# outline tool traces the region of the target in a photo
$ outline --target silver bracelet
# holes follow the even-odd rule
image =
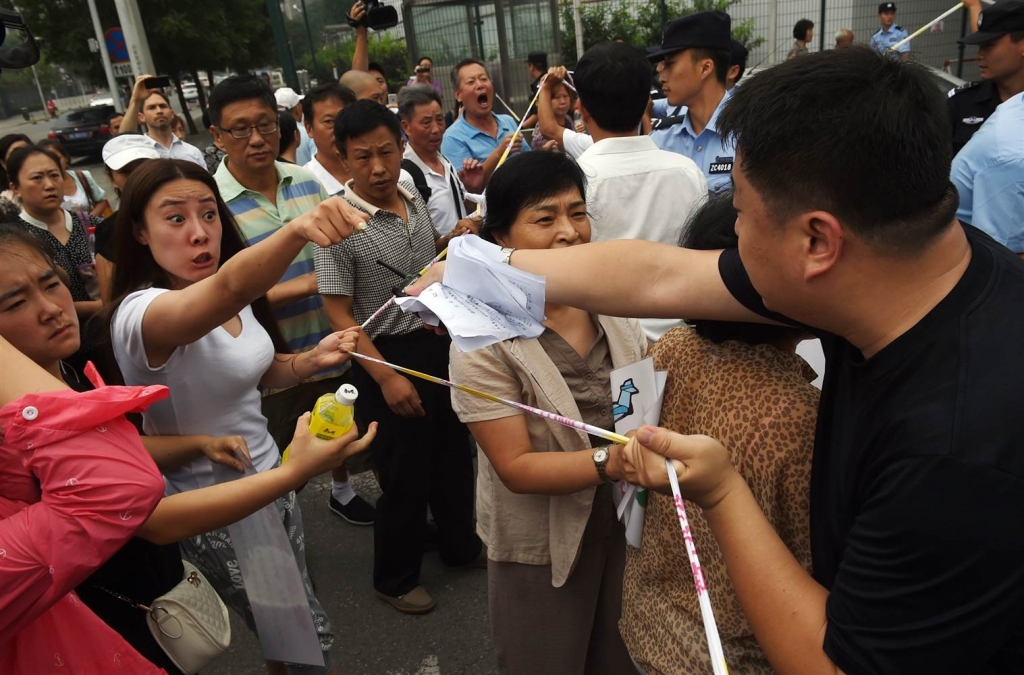
[[[510,261],[512,254],[518,249],[512,248],[503,247],[500,251],[504,254],[501,262],[504,264],[511,265]]]

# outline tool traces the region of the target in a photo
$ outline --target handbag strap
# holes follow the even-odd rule
[[[90,584],[95,588],[104,592],[115,598],[124,602],[133,608],[142,610],[148,612],[153,612],[152,608],[137,601],[129,597],[107,588],[98,584]],[[176,586],[181,584],[187,582],[196,587],[200,586],[201,578],[196,570],[190,571],[186,570],[186,574]]]
[[[449,164],[450,168],[449,179],[453,199],[457,214],[460,220],[467,217],[464,201],[464,195],[461,188],[461,182],[456,179],[454,166]]]
[[[93,587],[106,593],[115,598],[124,602],[135,609],[140,609],[147,612],[151,612],[151,608],[128,597],[98,584],[92,584]]]
[[[77,177],[82,188],[86,195],[90,207],[94,207],[97,203],[91,185],[85,176],[84,172],[81,170],[75,170],[74,173]]]

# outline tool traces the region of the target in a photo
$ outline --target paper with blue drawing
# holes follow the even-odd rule
[[[667,381],[667,371],[655,371],[652,357],[635,363],[612,371],[610,376],[613,419],[616,433],[625,434],[638,428],[644,424],[659,425],[664,388]],[[646,490],[620,480],[613,491],[618,516],[625,526],[627,543],[639,549],[642,541],[643,521],[647,497]]]
[[[443,324],[459,351],[471,351],[515,337],[536,338],[544,331],[544,278],[501,263],[501,249],[472,235],[466,235],[452,240],[449,246],[443,283],[430,285],[417,297],[398,297],[395,302],[405,311],[417,313],[428,326]]]

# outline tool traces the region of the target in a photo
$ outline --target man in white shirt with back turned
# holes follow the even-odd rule
[[[587,199],[592,227],[592,241],[620,239],[641,239],[677,245],[689,216],[707,197],[707,185],[703,172],[692,160],[679,154],[659,149],[648,136],[640,136],[638,130],[649,99],[650,66],[644,54],[629,45],[609,41],[587,50],[577,65],[573,77],[579,95],[581,115],[594,140],[594,145],[580,155],[578,162],[588,179]],[[649,339],[656,340],[678,320],[643,319],[641,323]],[[563,68],[551,69],[543,86],[548,89],[566,75]]]

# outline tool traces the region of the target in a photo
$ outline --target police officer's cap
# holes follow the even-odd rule
[[[896,12],[896,7],[895,3],[891,2],[881,2],[878,7],[878,14],[889,11]]]
[[[961,38],[958,42],[962,44],[982,44],[1011,32],[1024,31],[1024,0],[999,0],[994,4],[984,8],[978,18],[978,31]]]
[[[648,58],[654,62],[663,60],[667,55],[689,48],[703,48],[721,50],[732,52],[731,21],[729,15],[720,11],[704,11],[669,21],[664,25],[662,45],[648,49]]]

